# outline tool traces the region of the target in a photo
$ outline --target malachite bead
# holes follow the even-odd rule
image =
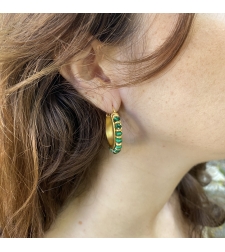
[[[120,117],[116,116],[113,118],[114,122],[120,121]]]
[[[121,143],[122,141],[122,139],[120,138],[115,138],[115,140],[117,143]]]
[[[114,148],[110,148],[110,151],[115,154],[119,153],[121,151],[122,147],[122,128],[120,116],[114,111],[112,115],[111,113],[111,120],[112,124],[114,133],[114,139],[113,144]]]
[[[120,131],[114,133],[116,134],[114,135],[118,136],[122,136],[122,132]]]
[[[115,128],[117,129],[121,129],[122,125],[121,127],[121,124],[115,124]]]

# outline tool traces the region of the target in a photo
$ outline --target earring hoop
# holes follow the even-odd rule
[[[109,114],[106,114],[106,135],[108,142],[111,153],[112,152],[115,154],[119,153],[121,151],[122,147],[122,127],[119,114],[113,109],[113,113]]]

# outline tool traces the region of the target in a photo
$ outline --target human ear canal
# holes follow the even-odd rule
[[[110,83],[110,79],[105,73],[100,65],[102,62],[103,57],[102,54],[99,44],[101,43],[97,41],[93,41],[88,47],[83,50],[81,50],[79,54],[71,59],[70,61],[65,64],[60,68],[60,72],[63,77],[68,80],[71,84],[76,85],[78,80],[80,81],[78,82],[87,82],[89,81],[93,83],[91,84],[96,84],[94,80],[95,79],[99,79],[95,81],[98,83],[107,84]]]
[[[103,60],[102,53],[99,47],[100,42],[96,40],[91,43],[89,47],[82,51],[82,52],[60,68],[60,74],[69,82],[73,85],[76,90],[93,104],[107,113],[112,113],[112,108],[118,111],[121,102],[119,92],[117,88],[107,88],[111,82],[110,77],[107,73],[105,60]]]
[[[96,53],[93,48],[92,48],[90,52],[82,61],[81,65],[79,66],[80,78],[81,78],[87,81],[91,80],[95,78],[99,78],[101,81],[106,82],[110,82],[110,80],[106,75],[100,66],[98,61]]]

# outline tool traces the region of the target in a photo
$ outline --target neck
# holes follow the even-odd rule
[[[75,199],[69,206],[65,215],[74,217],[69,219],[66,225],[70,224],[75,236],[90,237],[167,237],[171,236],[178,237],[184,236],[176,231],[182,229],[179,225],[184,221],[181,213],[178,199],[174,190],[182,178],[195,163],[191,163],[186,152],[179,148],[161,143],[152,142],[147,149],[145,144],[132,147],[124,144],[121,153],[114,155],[107,149],[103,149],[100,154],[101,158],[96,164],[97,174],[93,179],[91,188],[81,197]],[[173,229],[166,231],[167,226]]]

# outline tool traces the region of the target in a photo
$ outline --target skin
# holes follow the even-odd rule
[[[92,180],[90,190],[86,192],[80,197],[69,201],[62,210],[55,222],[47,233],[45,237],[188,237],[188,224],[182,216],[177,196],[174,190],[182,178],[194,165],[211,160],[225,158],[225,70],[225,16],[216,14],[199,14],[196,18],[189,38],[178,56],[169,67],[158,77],[136,86],[108,90],[90,90],[90,84],[103,85],[106,80],[120,85],[122,73],[126,71],[125,66],[115,67],[115,63],[109,62],[98,52],[99,44],[95,41],[92,46],[97,54],[93,64],[85,64],[79,61],[71,62],[61,70],[61,74],[76,88],[92,102],[107,113],[112,112],[112,106],[120,113],[123,129],[123,148],[120,154],[114,155],[109,152],[107,148],[103,148],[93,168],[97,171]],[[176,19],[176,15],[147,15],[142,23],[143,39],[145,46],[145,53],[151,52],[165,40]],[[103,48],[108,53],[119,59],[126,57],[127,51],[123,54],[119,48]],[[143,53],[143,48],[134,45],[135,53]],[[89,78],[84,73],[87,65],[89,69]],[[94,72],[100,70],[101,74],[96,78]],[[87,49],[86,56],[91,51]]]

